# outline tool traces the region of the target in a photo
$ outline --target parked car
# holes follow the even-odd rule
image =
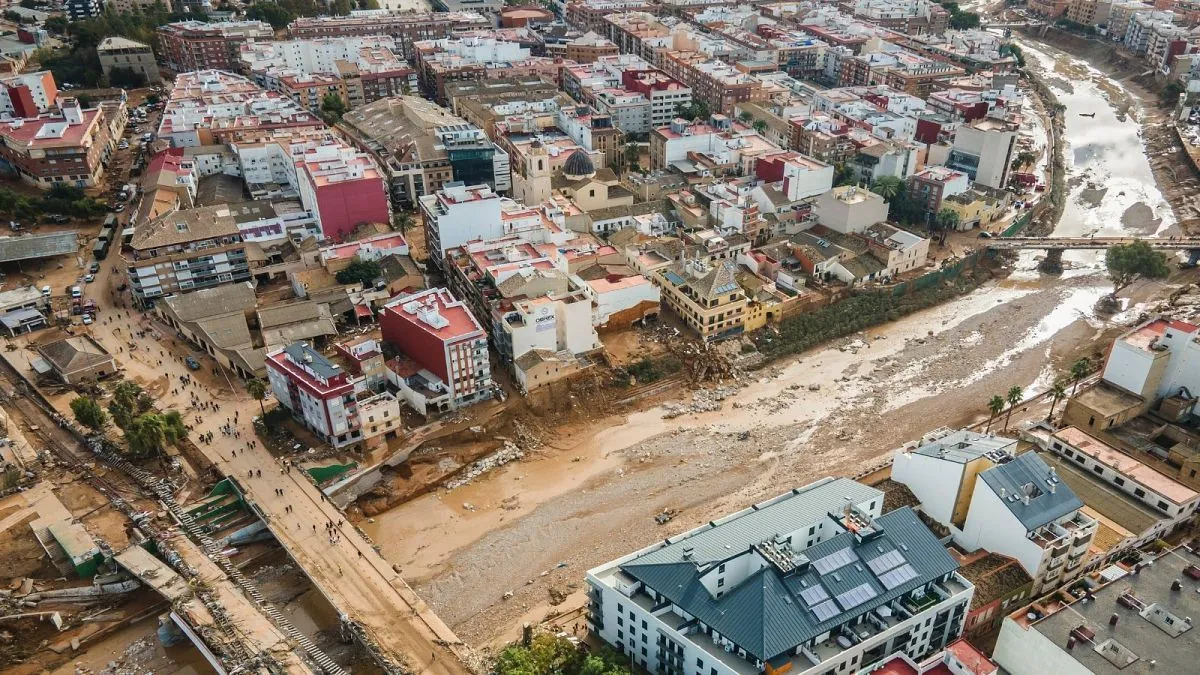
[[[100,263],[97,261],[93,261],[89,266],[89,273],[95,274],[99,272],[100,268]]]
[[[48,217],[48,219],[51,223],[62,224],[69,222],[69,217],[61,214],[53,214]]]
[[[198,360],[191,356],[187,356],[185,359],[185,365],[191,370],[199,370],[201,366]]]
[[[93,324],[94,320],[91,314],[83,314],[83,324],[88,325]]]
[[[73,298],[82,298],[82,289],[80,285],[75,285],[70,287],[70,296]]]
[[[41,289],[42,296],[48,298],[52,295],[52,291],[50,285],[44,285]]]
[[[86,283],[90,283],[94,282],[95,278],[95,274],[91,273],[89,273],[84,276],[84,282]]]

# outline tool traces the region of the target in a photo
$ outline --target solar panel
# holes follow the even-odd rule
[[[871,585],[864,583],[837,596],[837,603],[842,606],[843,610],[849,610],[875,597],[876,593]]]
[[[912,579],[916,578],[918,574],[912,566],[907,563],[880,576],[879,581],[886,589],[891,590]]]
[[[814,586],[801,591],[801,596],[808,606],[812,607],[830,598],[824,588],[820,586]]]
[[[838,608],[832,600],[827,600],[811,608],[818,621],[825,621],[839,614]]]
[[[813,562],[814,568],[822,575],[828,574],[849,564],[855,560],[855,556],[849,548],[844,548],[821,558]]]
[[[869,567],[876,576],[878,576],[906,562],[905,557],[898,551],[892,550],[867,562]]]

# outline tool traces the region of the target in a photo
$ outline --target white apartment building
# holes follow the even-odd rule
[[[1149,531],[1133,534],[1137,537],[1118,548],[1122,550],[1165,536],[1190,520],[1200,506],[1200,494],[1150,467],[1133,456],[1124,453],[1074,427],[1067,427],[1051,435],[1048,445],[1048,450],[1072,462],[1085,471],[1095,480],[1104,482],[1155,512],[1161,518]]]
[[[1034,594],[1049,591],[1081,575],[1099,522],[1082,512],[1084,504],[1075,494],[1035,452],[1014,456],[1016,441],[968,431],[941,430],[897,450],[890,477],[907,486],[922,503],[922,511],[948,528],[956,543],[968,551],[984,549],[1017,559],[1033,579]]]
[[[1124,40],[1126,47],[1131,51],[1138,54],[1145,54],[1152,34],[1156,26],[1165,25],[1171,26],[1174,22],[1174,14],[1169,11],[1145,11],[1133,13],[1129,18]]]
[[[256,75],[269,69],[316,73],[339,74],[339,61],[354,63],[359,61],[361,49],[385,49],[394,53],[398,48],[394,38],[384,35],[371,36],[351,36],[331,38],[288,40],[282,41],[247,43],[240,46],[239,58],[244,69]],[[260,85],[266,86],[265,82],[259,81]]]
[[[434,194],[420,197],[419,201],[424,223],[427,246],[431,261],[440,269],[446,251],[464,245],[469,241],[481,239],[497,239],[505,235],[501,213],[501,197],[486,185],[465,186],[460,183],[453,183]]]
[[[818,223],[842,234],[864,233],[869,227],[878,223],[886,222],[889,209],[887,202],[880,196],[866,189],[855,186],[840,186],[818,196],[813,207],[813,213]]]
[[[968,126],[961,126],[956,130],[953,144],[945,167],[963,172],[975,183],[996,189],[1004,189],[1015,153],[1017,134],[1014,126],[998,120],[987,118]]]
[[[908,507],[881,515],[883,493],[848,479],[826,478],[587,571],[592,632],[650,673],[680,675],[744,675],[766,671],[802,675],[866,672],[896,653],[918,660],[939,651],[959,634],[975,587],[957,573],[958,564]]]
[[[1144,323],[1114,341],[1102,374],[1102,381],[1140,397],[1147,406],[1152,406],[1165,397],[1177,395],[1185,388],[1188,392],[1200,392],[1200,344],[1196,340],[1200,327],[1181,321],[1156,318]]]
[[[57,102],[58,92],[53,75],[49,70],[30,73],[4,76],[0,81],[0,113],[15,117],[31,118],[49,112],[52,106]]]
[[[595,109],[610,116],[614,126],[627,134],[648,133],[652,127],[651,102],[643,94],[619,89],[614,88],[602,90],[596,93],[593,102]]]

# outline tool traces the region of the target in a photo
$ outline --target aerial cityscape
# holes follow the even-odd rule
[[[1200,413],[1200,5],[1198,0],[8,0],[0,10],[0,269],[0,672],[22,675],[264,674],[593,675],[1104,675],[1200,673]]]

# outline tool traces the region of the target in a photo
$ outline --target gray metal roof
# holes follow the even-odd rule
[[[341,368],[330,361],[320,353],[314,350],[305,343],[301,342],[294,342],[283,349],[294,362],[303,364],[319,376],[328,380],[342,374]]]
[[[1003,502],[1026,528],[1031,531],[1050,523],[1083,507],[1083,503],[1068,486],[1058,478],[1040,456],[1033,452],[1027,452],[1006,463],[999,465],[981,473],[980,478],[999,496],[1004,491]],[[1029,494],[1029,504],[1025,504],[1023,497]]]
[[[874,524],[882,533],[858,543],[854,534],[846,531],[803,552],[812,561],[846,549],[854,561],[826,574],[819,574],[812,564],[788,575],[769,563],[717,599],[701,583],[700,576],[712,568],[699,558],[723,551],[726,559],[747,551],[733,543],[750,541],[747,528],[729,538],[730,550],[719,539],[697,543],[695,550],[696,562],[677,560],[660,554],[673,546],[646,554],[621,566],[621,570],[659,593],[686,612],[723,635],[757,658],[767,662],[851,619],[890,602],[957,569],[958,564],[910,508],[905,507],[881,516]],[[897,551],[916,574],[888,588],[869,567],[870,562],[893,551]],[[792,531],[798,523],[793,519],[788,527],[754,529],[763,536],[753,544],[772,538],[776,532]],[[760,511],[741,517],[750,518],[764,512]],[[720,527],[701,534],[722,531]],[[697,536],[686,540],[695,543]]]
[[[16,310],[0,315],[0,322],[10,328],[19,328],[23,322],[36,318],[45,318],[39,310],[31,308]]]
[[[77,253],[79,249],[78,236],[75,231],[66,231],[44,234],[0,237],[0,262],[6,262]]]
[[[923,444],[912,451],[916,454],[939,458],[958,463],[965,463],[986,455],[1006,448],[1010,450],[1007,454],[1011,455],[1016,446],[1016,441],[1012,439],[982,434],[966,430],[957,430],[942,437]]]

